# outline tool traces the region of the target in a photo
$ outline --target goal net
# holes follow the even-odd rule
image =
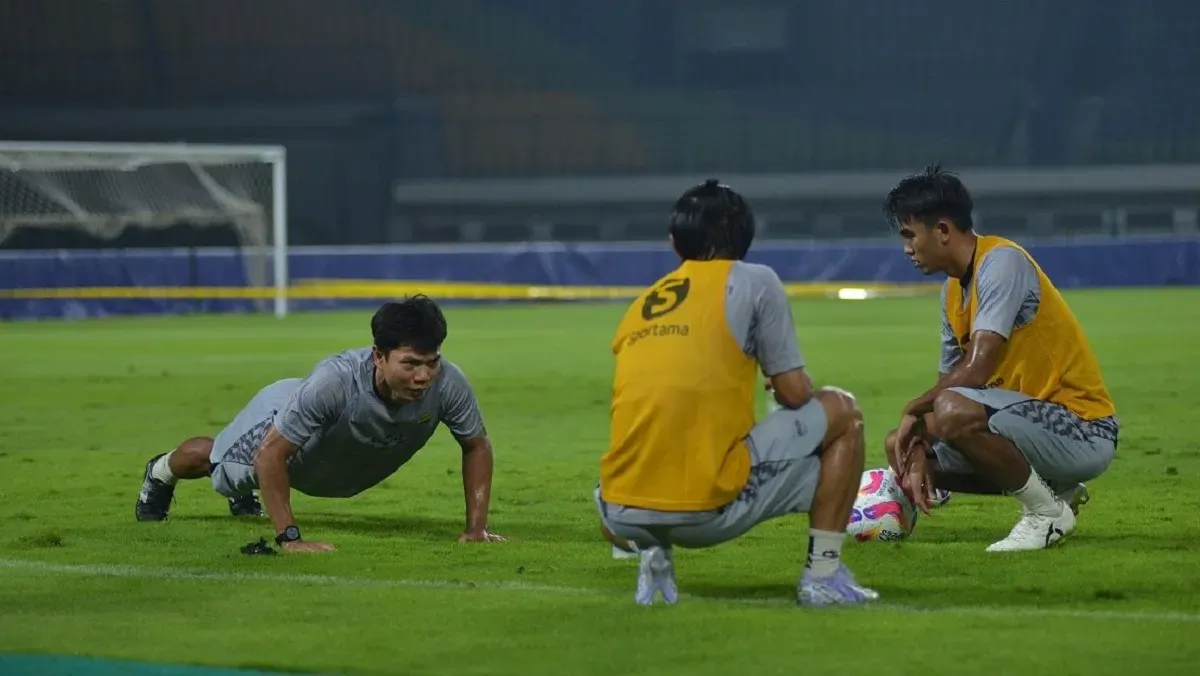
[[[154,229],[222,227],[236,234],[238,256],[243,266],[243,297],[255,298],[255,308],[263,310],[272,304],[277,317],[287,314],[287,259],[285,150],[281,147],[169,144],[0,143],[0,245],[24,229],[63,229],[81,231],[104,246],[121,246],[115,242],[130,228]]]

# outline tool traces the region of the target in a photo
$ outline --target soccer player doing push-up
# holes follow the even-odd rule
[[[743,262],[755,233],[753,214],[742,196],[714,179],[688,190],[675,204],[670,226],[671,242],[683,263],[639,296],[621,321],[612,344],[615,368],[610,417],[610,446],[601,460],[601,479],[594,495],[606,538],[619,547],[638,550],[640,559],[635,601],[651,604],[660,594],[668,604],[678,601],[672,553],[674,547],[703,548],[737,538],[765,521],[791,513],[809,513],[808,555],[796,598],[803,605],[853,604],[878,599],[877,593],[858,584],[839,556],[864,463],[862,416],[852,395],[830,387],[815,392],[799,348],[786,290],[772,268]],[[756,424],[755,403],[760,371],[769,378],[780,409]]]
[[[388,478],[425,446],[439,424],[445,424],[462,448],[462,472],[466,503],[466,525],[460,541],[502,540],[486,529],[493,471],[493,453],[473,391],[462,371],[439,352],[448,331],[442,310],[430,299],[420,294],[400,302],[387,302],[371,317],[373,347],[350,350],[323,359],[307,377],[280,380],[262,389],[217,437],[191,437],[172,452],[152,458],[147,464],[135,511],[138,521],[159,521],[167,519],[177,480],[210,477],[215,490],[226,498],[234,515],[262,515],[262,509],[254,491],[260,492],[276,532],[276,542],[287,551],[328,551],[332,545],[302,539],[292,513],[290,495],[292,488],[311,496],[337,498],[352,497]]]
[[[904,252],[923,273],[947,275],[942,291],[941,363],[936,384],[905,406],[898,429],[887,435],[886,448],[890,462],[921,507],[927,511],[933,489],[1014,496],[1022,504],[1022,515],[1008,536],[986,548],[993,552],[1043,549],[1074,531],[1078,506],[1088,499],[1083,482],[1102,475],[1116,455],[1118,421],[1097,360],[1082,329],[1061,294],[1029,253],[1013,242],[997,236],[977,235],[972,224],[973,200],[959,178],[934,166],[902,180],[886,197],[884,211],[904,242]]]

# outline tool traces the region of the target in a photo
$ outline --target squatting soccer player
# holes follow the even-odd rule
[[[755,233],[752,211],[740,194],[712,179],[685,192],[675,205],[670,224],[671,241],[683,264],[638,297],[619,324],[612,346],[615,357],[609,448],[601,460],[601,479],[594,495],[607,539],[624,550],[638,549],[640,558],[636,602],[650,605],[660,593],[667,603],[677,602],[672,547],[703,548],[737,538],[764,521],[790,513],[809,512],[808,560],[797,588],[797,600],[804,605],[851,604],[877,599],[879,594],[858,584],[839,556],[864,461],[862,416],[852,395],[831,387],[815,392],[798,345],[786,291],[773,269],[743,262]],[[755,397],[760,367],[783,408],[755,424]]]
[[[887,435],[888,458],[925,511],[933,489],[1014,496],[1022,505],[1022,515],[1008,536],[986,548],[992,552],[1045,549],[1075,529],[1077,507],[1088,499],[1083,482],[1103,474],[1115,456],[1119,425],[1097,361],[1077,320],[1053,283],[1025,250],[1005,238],[975,234],[972,221],[973,199],[957,177],[935,166],[901,181],[887,194],[884,211],[904,241],[904,252],[924,274],[944,273],[941,364],[937,384],[905,406],[898,429]]]
[[[474,394],[463,372],[439,353],[448,329],[443,313],[433,300],[419,294],[400,302],[387,302],[371,317],[373,347],[345,351],[322,360],[307,377],[280,380],[262,389],[218,436],[188,438],[175,451],[154,457],[147,464],[135,511],[138,521],[159,521],[167,519],[177,480],[210,477],[215,490],[227,498],[233,515],[262,515],[262,509],[254,491],[259,490],[277,534],[276,542],[287,551],[328,551],[332,545],[303,539],[290,505],[291,489],[316,497],[345,498],[369,489],[393,474],[427,443],[440,423],[444,423],[461,446],[463,482],[466,496],[466,527],[460,541],[502,540],[486,530],[493,469],[493,453]]]

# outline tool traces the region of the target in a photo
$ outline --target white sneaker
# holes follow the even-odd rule
[[[1006,538],[987,547],[987,552],[1029,551],[1047,548],[1067,536],[1075,529],[1076,523],[1075,515],[1071,508],[1060,499],[1056,499],[1056,506],[1059,511],[1057,515],[1049,515],[1025,512]]]
[[[667,604],[675,604],[678,600],[678,595],[671,552],[661,547],[649,547],[638,552],[640,560],[635,601],[640,605],[650,605],[654,603],[656,593],[660,593]]]

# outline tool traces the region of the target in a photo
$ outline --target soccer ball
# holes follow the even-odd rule
[[[846,531],[858,541],[899,541],[908,536],[915,526],[918,514],[916,507],[901,488],[898,476],[889,468],[867,470],[862,476],[857,497],[854,503]]]

